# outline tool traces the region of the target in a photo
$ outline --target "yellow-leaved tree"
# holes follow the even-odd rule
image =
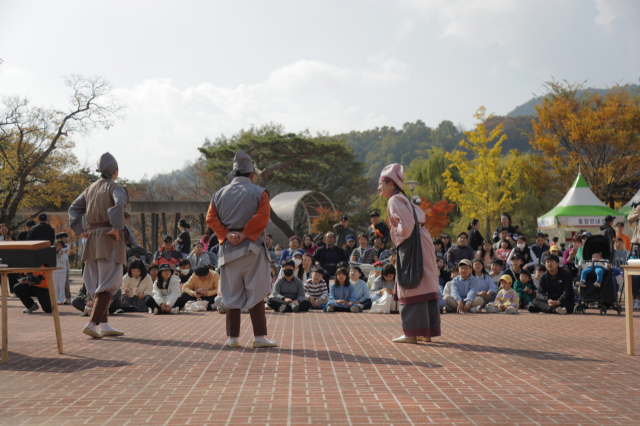
[[[450,161],[449,168],[443,173],[447,186],[444,192],[445,197],[458,206],[462,213],[470,217],[475,217],[486,224],[486,235],[489,239],[491,235],[490,223],[492,219],[497,219],[509,206],[520,203],[522,196],[516,189],[519,172],[519,156],[516,150],[512,151],[513,161],[505,163],[501,161],[502,144],[506,137],[503,133],[503,126],[499,125],[489,133],[484,122],[492,116],[486,116],[486,109],[482,107],[473,115],[478,121],[476,129],[465,133],[469,141],[462,140],[459,145],[467,151],[455,150],[451,153],[446,153],[446,158]],[[453,178],[452,169],[457,169],[461,182]]]

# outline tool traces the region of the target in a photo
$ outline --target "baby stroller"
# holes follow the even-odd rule
[[[607,269],[604,274],[602,282],[600,287],[593,286],[596,281],[596,276],[595,272],[590,273],[586,278],[585,287],[579,287],[578,303],[575,308],[575,313],[584,313],[586,309],[599,309],[601,315],[606,314],[608,309],[615,309],[620,316],[622,310],[616,294],[612,269]],[[584,245],[582,254],[583,262],[581,270],[591,265],[591,260],[594,253],[601,253],[603,262],[611,263],[611,248],[609,239],[603,235],[594,235],[587,238]]]

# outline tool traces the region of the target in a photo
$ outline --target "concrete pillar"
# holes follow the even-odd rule
[[[147,242],[146,231],[146,227],[145,214],[142,212],[140,218],[141,220],[142,243],[142,247],[143,247],[145,251],[148,251]]]
[[[174,240],[177,238],[179,230],[178,227],[178,223],[180,220],[180,213],[176,213],[175,215],[174,232],[174,237],[173,235]]]

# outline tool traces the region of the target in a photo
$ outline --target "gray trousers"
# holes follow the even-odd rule
[[[220,267],[220,278],[219,293],[228,309],[251,309],[260,302],[264,303],[264,298],[268,296],[271,292],[270,260],[266,251],[262,249],[257,255],[251,252],[239,258],[225,264]]]
[[[111,296],[115,295],[122,285],[123,279],[123,265],[115,263],[115,250],[114,250],[109,261],[103,260],[97,260],[96,262],[86,261],[83,276],[83,280],[88,293],[95,295],[96,293],[109,292]]]

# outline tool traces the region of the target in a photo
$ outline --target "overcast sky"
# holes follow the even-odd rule
[[[181,167],[187,159],[196,159],[204,138],[236,133],[241,128],[272,121],[284,124],[289,131],[309,130],[336,133],[387,125],[401,127],[403,123],[420,119],[431,127],[446,119],[469,128],[473,125],[473,113],[482,105],[495,114],[505,114],[543,90],[542,84],[553,77],[574,82],[588,80],[588,86],[599,87],[620,83],[637,83],[640,76],[640,0],[564,0],[286,1],[56,1],[0,0],[0,95],[27,94],[38,105],[63,107],[69,94],[62,77],[69,74],[98,75],[112,82],[120,99],[128,105],[127,116],[108,131],[95,131],[87,137],[76,137],[79,160],[93,162],[106,148],[118,158],[122,176],[132,179]]]

